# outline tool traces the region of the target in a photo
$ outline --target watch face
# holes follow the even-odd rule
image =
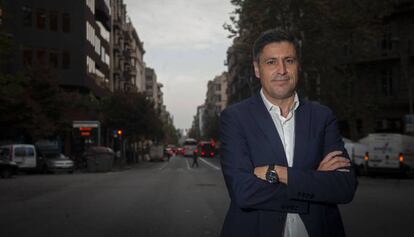
[[[273,170],[271,170],[267,172],[266,176],[266,180],[270,183],[275,183],[279,180],[277,178],[277,173]]]

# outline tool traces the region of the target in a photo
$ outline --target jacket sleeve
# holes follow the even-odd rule
[[[342,204],[351,202],[353,198],[357,184],[354,169],[350,166],[349,171],[350,172],[332,171],[303,170],[292,168],[288,168],[288,194],[289,198],[297,200],[303,200],[317,202],[322,202],[336,204]],[[324,135],[323,156],[321,160],[330,152],[337,150],[341,150],[345,156],[349,159],[346,151],[338,128],[336,119],[330,110],[326,121]]]
[[[250,159],[247,142],[242,128],[233,111],[225,110],[221,115],[220,131],[221,147],[221,164],[224,177],[231,199],[242,209],[254,209],[296,212],[301,213],[307,210],[308,204],[303,202],[287,199],[287,187],[283,184],[270,184],[258,178],[254,174],[254,166]]]

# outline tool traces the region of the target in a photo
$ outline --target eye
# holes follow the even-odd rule
[[[288,64],[294,64],[296,60],[293,58],[288,58],[284,61]]]
[[[271,60],[267,60],[265,63],[268,65],[272,65],[276,64],[276,60],[272,59]]]

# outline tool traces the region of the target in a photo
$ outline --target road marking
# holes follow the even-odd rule
[[[201,162],[202,161],[211,167],[217,170],[222,170],[220,169],[222,168],[218,167],[210,162],[209,162],[203,158],[200,158]]]
[[[159,169],[159,170],[163,170],[169,163],[168,162],[166,163],[160,168]]]
[[[187,158],[184,157],[185,161],[186,159],[187,168],[190,170],[191,169]]]

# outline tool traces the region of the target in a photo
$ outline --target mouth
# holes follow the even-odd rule
[[[284,77],[277,77],[271,78],[271,81],[286,81],[290,80],[290,77],[286,76]]]

